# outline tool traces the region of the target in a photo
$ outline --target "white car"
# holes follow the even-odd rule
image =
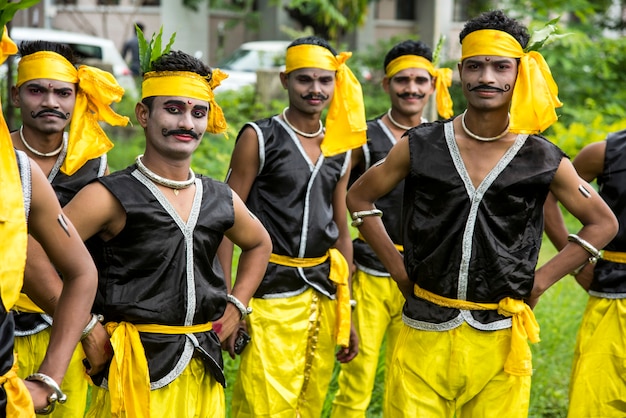
[[[125,90],[125,94],[130,96],[135,100],[138,96],[138,90],[134,79],[128,66],[115,46],[114,42],[110,39],[97,37],[75,32],[63,31],[50,29],[23,27],[14,27],[10,29],[10,38],[18,45],[23,41],[33,41],[40,40],[65,44],[69,45],[77,56],[87,65],[98,67],[111,72],[119,83]]]
[[[223,80],[217,91],[221,92],[227,90],[237,90],[245,86],[256,84],[257,70],[261,69],[278,68],[284,68],[286,48],[292,42],[288,41],[256,41],[244,43],[229,56],[218,63],[216,67],[226,72],[230,76]]]

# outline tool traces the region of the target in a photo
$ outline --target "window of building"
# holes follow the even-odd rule
[[[77,0],[53,0],[53,3],[56,5],[75,5],[77,4]]]
[[[119,5],[119,0],[98,0],[97,3],[97,5]]]
[[[396,19],[401,20],[416,20],[417,16],[416,15],[416,0],[396,0]]]

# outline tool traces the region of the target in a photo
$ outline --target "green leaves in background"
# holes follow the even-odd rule
[[[7,0],[0,0],[0,28],[3,28],[6,24],[12,20],[15,14],[18,10],[25,9],[39,3],[40,0],[26,0],[15,2],[10,2]]]

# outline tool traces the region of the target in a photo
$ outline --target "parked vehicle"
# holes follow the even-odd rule
[[[112,40],[105,38],[97,37],[75,32],[63,31],[50,29],[23,27],[14,27],[10,29],[10,38],[18,45],[23,41],[43,40],[57,43],[61,43],[69,45],[84,64],[93,66],[111,72],[117,80],[120,85],[125,89],[126,93],[134,98],[138,98],[138,90],[135,81],[129,68]]]
[[[229,56],[218,63],[216,66],[227,73],[229,77],[223,81],[217,91],[220,92],[227,90],[237,90],[243,87],[256,84],[257,70],[261,69],[280,68],[284,66],[286,48],[290,43],[290,41],[257,41],[244,43]]]

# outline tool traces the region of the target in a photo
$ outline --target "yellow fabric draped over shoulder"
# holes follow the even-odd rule
[[[2,112],[0,112],[0,190],[2,190],[2,197],[0,201],[0,235],[2,239],[2,250],[0,254],[0,296],[4,306],[4,310],[8,312],[17,300],[22,287],[24,270],[26,260],[27,234],[26,216],[24,205],[24,199],[19,171],[13,146],[8,128]],[[17,47],[7,34],[5,27],[0,42],[0,63],[4,62],[8,56],[17,53]]]
[[[444,118],[447,119],[453,116],[453,102],[448,89],[452,83],[452,70],[448,68],[435,68],[429,60],[421,56],[415,55],[402,55],[392,60],[386,67],[386,77],[391,78],[400,71],[410,68],[421,68],[426,70],[435,79],[436,101],[438,114]]]
[[[129,118],[118,114],[110,107],[113,102],[119,102],[124,94],[124,90],[117,82],[112,74],[94,67],[83,65],[77,69],[63,56],[51,51],[39,51],[22,58],[18,65],[18,78],[15,86],[19,87],[26,82],[35,79],[49,79],[72,83],[77,83],[76,100],[70,125],[67,154],[61,169],[66,175],[72,175],[88,161],[104,154],[112,148],[113,145],[98,122],[102,121],[114,126],[127,126]]]
[[[228,128],[223,111],[216,101],[213,90],[221,84],[221,81],[228,77],[226,73],[217,68],[213,68],[211,77],[203,77],[194,72],[180,71],[171,71],[149,72],[144,75],[144,79],[142,85],[142,99],[149,97],[160,96],[174,96],[187,97],[208,102],[210,107],[207,122],[206,130],[210,133],[225,133]]]
[[[510,132],[525,134],[534,134],[542,132],[559,119],[554,109],[563,106],[558,97],[558,88],[547,63],[539,52],[533,51],[526,53],[516,39],[507,33],[499,30],[484,29],[467,34],[462,43],[462,60],[474,56],[482,55],[499,56],[519,59],[518,75],[513,92],[511,107]]]
[[[343,52],[334,56],[330,50],[322,46],[305,44],[287,47],[286,58],[286,74],[301,68],[318,68],[336,72],[335,91],[327,113],[325,135],[321,145],[321,149],[324,156],[333,156],[361,146],[367,142],[366,133],[367,129],[364,106],[362,88],[357,78],[345,63],[351,56],[352,52]]]

